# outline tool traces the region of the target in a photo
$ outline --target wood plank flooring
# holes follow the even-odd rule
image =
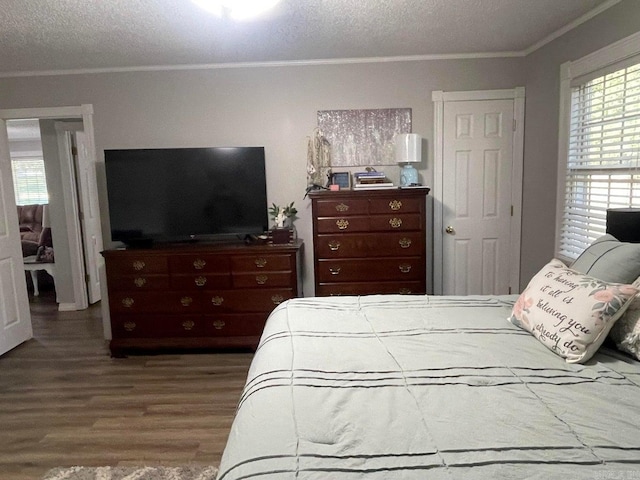
[[[252,353],[219,353],[139,356],[117,359],[111,358],[102,334],[102,324],[99,304],[81,312],[58,312],[53,292],[42,292],[41,297],[32,298],[31,307],[35,338],[0,357],[0,480],[40,479],[48,469],[61,466],[218,464],[223,450],[252,356]]]

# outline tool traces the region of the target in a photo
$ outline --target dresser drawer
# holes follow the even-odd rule
[[[316,240],[316,253],[319,259],[342,258],[373,257],[385,256],[389,257],[402,256],[419,256],[424,254],[424,242],[420,232],[400,232],[398,233],[388,233],[383,235],[370,233],[317,235]]]
[[[229,268],[229,261],[228,256],[220,255],[193,254],[187,255],[174,255],[169,258],[169,266],[172,274],[179,273],[200,273],[217,272],[221,273],[228,272]]]
[[[400,258],[356,259],[318,260],[317,265],[317,276],[319,283],[328,282],[338,282],[400,280],[421,280],[425,275],[424,259],[417,257]]]
[[[292,285],[292,277],[291,272],[284,272],[262,271],[264,272],[248,273],[233,273],[233,286],[236,288],[259,288],[282,287],[286,287]]]
[[[135,313],[183,313],[187,314],[200,312],[202,308],[201,296],[200,292],[176,291],[163,292],[147,291],[143,292],[135,291],[123,291],[110,294],[109,304],[111,312],[132,314]]]
[[[391,282],[361,282],[339,283],[322,283],[317,286],[316,291],[316,296],[358,295],[387,294],[425,294],[426,291],[424,282],[416,281],[404,282],[395,281]]]
[[[289,255],[257,255],[253,256],[240,256],[232,258],[231,263],[232,272],[260,272],[265,270],[276,271],[288,271],[292,270],[292,257]]]
[[[369,211],[369,203],[367,199],[361,198],[363,199],[335,199],[319,200],[315,202],[315,215],[319,217],[330,216],[339,216],[366,215]]]
[[[390,214],[386,215],[372,215],[370,218],[370,231],[418,231],[422,229],[423,222],[423,218],[421,214]]]
[[[317,219],[317,233],[332,233],[363,232],[367,232],[371,229],[369,216],[355,216],[351,217],[323,217]]]
[[[230,314],[204,315],[205,334],[211,336],[261,336],[268,314],[269,313],[247,313],[243,314]]]
[[[198,337],[206,334],[206,322],[201,315],[190,316],[186,315],[112,315],[111,321],[112,329],[112,334],[114,338],[153,338],[157,337],[161,338],[174,337]]]
[[[371,199],[370,202],[369,213],[373,214],[394,213],[421,213],[424,209],[425,202],[424,198],[410,198],[395,197],[391,198],[381,198]]]
[[[114,257],[109,259],[106,265],[108,275],[112,276],[116,275],[149,274],[164,274],[168,273],[168,264],[166,256],[146,255],[142,253],[139,255],[126,253],[126,255]]]
[[[227,273],[219,273],[203,272],[199,274],[175,274],[171,276],[171,288],[175,290],[201,290],[213,288],[229,288],[231,285],[231,276]]]
[[[156,290],[166,290],[169,286],[170,283],[168,275],[140,275],[124,275],[117,277],[113,277],[109,279],[109,288],[115,291],[120,291],[124,290],[129,291],[135,290],[139,291]]]
[[[257,312],[270,312],[278,305],[284,301],[294,297],[294,293],[292,289],[288,288],[284,288],[272,289],[238,290],[223,290],[206,292],[203,300],[205,313]]]

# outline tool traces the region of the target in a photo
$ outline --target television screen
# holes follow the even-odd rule
[[[133,243],[141,241],[160,241],[164,242],[251,235],[263,233],[268,226],[264,147],[215,147],[211,148],[189,148],[105,150],[105,167],[112,240]]]

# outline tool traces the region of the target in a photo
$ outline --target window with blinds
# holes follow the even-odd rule
[[[48,195],[46,183],[45,168],[43,158],[39,157],[30,157],[24,158],[12,159],[12,171],[16,203],[18,205],[41,204],[48,204]]]
[[[560,230],[558,255],[573,260],[597,238],[605,233],[606,209],[611,208],[640,207],[640,62],[590,80],[571,88],[571,105],[564,205]]]

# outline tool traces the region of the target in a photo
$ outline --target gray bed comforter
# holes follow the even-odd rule
[[[219,480],[254,479],[553,479],[557,478],[627,480],[640,478],[640,362],[604,348],[586,365],[567,364],[530,335],[506,321],[515,297],[384,296],[293,299],[278,306],[268,321],[250,370],[220,467]]]

